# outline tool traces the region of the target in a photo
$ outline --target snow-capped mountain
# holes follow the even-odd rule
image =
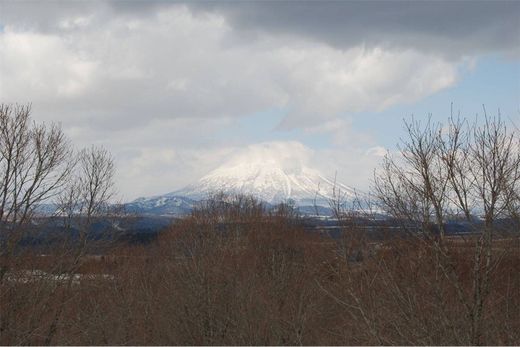
[[[189,213],[193,207],[196,201],[186,197],[176,196],[169,194],[151,197],[142,197],[124,205],[126,210],[132,213],[156,215],[184,215]]]
[[[288,158],[264,155],[259,157],[234,159],[226,163],[204,176],[195,183],[184,188],[164,195],[147,198],[140,198],[129,204],[134,210],[154,214],[181,214],[191,208],[196,201],[202,200],[215,193],[222,192],[229,194],[241,194],[252,195],[265,202],[272,204],[291,201],[299,207],[311,206],[315,205],[329,207],[329,199],[340,196],[343,201],[352,201],[356,196],[356,191],[352,188],[325,177],[318,171]]]
[[[209,194],[221,191],[231,194],[242,194],[251,195],[271,204],[275,204],[292,200],[298,205],[311,205],[316,201],[319,205],[328,204],[328,200],[333,198],[333,189],[347,199],[355,197],[355,192],[352,188],[324,177],[316,170],[306,167],[293,167],[277,160],[268,160],[266,161],[251,161],[221,166],[203,177],[197,182],[173,193],[171,195],[188,197],[194,200],[200,200],[206,198]]]

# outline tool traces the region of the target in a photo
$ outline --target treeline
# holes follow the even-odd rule
[[[113,249],[102,256],[85,256],[80,267],[72,280],[55,272],[57,262],[67,262],[66,254],[27,254],[9,278],[2,283],[2,344],[129,345],[349,345],[387,344],[408,345],[470,344],[472,320],[466,315],[466,308],[458,290],[469,297],[472,292],[474,243],[456,236],[446,241],[457,282],[438,271],[435,247],[416,238],[388,236],[384,241],[372,241],[345,218],[343,237],[333,240],[308,231],[290,208],[284,207],[267,213],[255,199],[244,197],[226,198],[214,199],[162,234],[157,242],[145,247],[125,247]],[[501,259],[491,273],[492,291],[486,302],[481,325],[481,342],[485,344],[516,345],[520,339],[520,279],[520,246],[517,235],[504,235],[493,242],[493,253]]]

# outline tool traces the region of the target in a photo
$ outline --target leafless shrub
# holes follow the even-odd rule
[[[96,278],[88,274],[82,275],[78,272],[87,254],[90,228],[95,218],[105,216],[113,191],[113,161],[106,150],[94,147],[75,154],[59,126],[32,123],[30,116],[30,106],[12,105],[0,105],[0,239],[1,245],[0,294],[1,314],[0,327],[0,342],[9,344],[52,343],[65,308],[75,297],[73,288],[80,280]],[[44,204],[57,206],[55,218],[64,221],[62,231],[42,231],[39,226],[53,220],[39,216],[37,211]],[[23,240],[41,237],[44,243],[52,241],[52,247],[46,247],[44,252],[22,244]],[[44,233],[56,234],[54,239]],[[25,310],[25,316],[19,313]]]
[[[69,159],[71,152],[68,142],[60,128],[53,123],[49,126],[33,124],[30,118],[31,105],[9,105],[1,104],[0,109],[0,225],[2,229],[0,241],[2,245],[0,252],[0,283],[9,269],[13,254],[17,244],[27,231],[27,225],[39,205],[56,195],[64,185],[71,170]]]
[[[380,171],[376,177],[375,188],[384,209],[393,216],[425,246],[432,251],[434,261],[430,264],[437,273],[432,286],[438,289],[435,295],[438,305],[443,305],[447,294],[441,291],[445,279],[451,287],[461,309],[467,334],[460,333],[456,341],[465,344],[482,344],[486,304],[494,284],[492,278],[504,255],[502,246],[497,252],[494,240],[503,229],[504,221],[514,221],[518,214],[518,192],[520,188],[520,154],[518,133],[511,132],[500,118],[485,116],[483,123],[472,123],[451,117],[446,128],[430,120],[423,126],[419,121],[413,120],[405,125],[409,139],[403,142],[399,158],[387,156]],[[458,255],[447,237],[447,228],[450,222],[463,221],[473,232],[472,236],[460,240],[474,245],[466,247],[472,251],[473,263],[469,272],[471,278],[465,278],[458,267]],[[518,229],[509,229],[518,238]],[[449,320],[445,324],[455,324]]]

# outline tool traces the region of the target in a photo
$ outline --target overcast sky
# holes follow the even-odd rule
[[[231,156],[245,157],[259,149],[309,164],[329,176],[336,174],[344,184],[367,190],[372,173],[386,150],[393,150],[402,134],[402,118],[422,118],[431,113],[436,120],[447,120],[451,103],[468,118],[482,112],[482,104],[494,115],[499,108],[504,117],[520,122],[520,1],[394,2],[340,2],[198,2],[194,3],[137,1],[31,2],[0,0],[0,102],[32,102],[34,118],[39,121],[58,121],[77,147],[93,144],[104,145],[113,153],[118,168],[117,183],[124,199],[170,192],[196,180]]]

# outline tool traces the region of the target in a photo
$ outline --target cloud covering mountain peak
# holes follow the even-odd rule
[[[310,151],[302,145],[296,142],[268,142],[249,146],[236,154],[223,164],[203,177],[197,182],[170,194],[172,195],[189,197],[196,200],[205,198],[213,193],[243,194],[255,196],[261,200],[274,204],[291,200],[300,205],[309,205],[315,202],[321,205],[327,205],[329,199],[333,197],[333,190],[337,189],[343,192],[345,198],[353,198],[356,193],[354,189],[345,185],[335,182],[309,166],[309,159]]]

